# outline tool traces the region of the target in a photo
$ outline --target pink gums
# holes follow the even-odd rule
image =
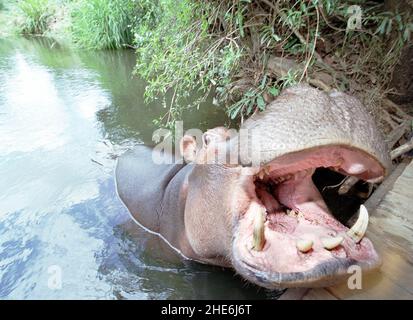
[[[375,265],[379,259],[370,241],[365,237],[358,245],[346,234],[347,228],[333,217],[318,190],[312,181],[311,175],[317,167],[329,167],[341,172],[376,178],[384,174],[383,170],[377,162],[360,152],[336,146],[322,148],[318,150],[309,150],[280,157],[268,164],[267,169],[271,174],[256,184],[256,199],[252,199],[249,208],[243,217],[239,227],[238,247],[244,261],[258,269],[282,273],[308,271],[323,263],[339,258],[352,260],[370,265]],[[252,235],[254,216],[265,207],[267,214],[264,233],[266,241],[262,251],[256,251],[252,249]],[[323,246],[322,238],[341,236],[345,239],[341,244],[332,250],[328,250]],[[296,248],[297,240],[310,240],[314,243],[310,252],[302,253]],[[276,182],[275,188],[271,189],[271,181]],[[289,209],[294,210],[288,214]]]

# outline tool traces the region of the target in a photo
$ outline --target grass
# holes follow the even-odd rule
[[[79,46],[90,49],[115,49],[130,45],[133,41],[132,29],[135,24],[137,12],[137,8],[136,1],[130,0],[81,0],[74,3],[72,11],[72,25],[71,30],[73,39]]]
[[[53,14],[54,10],[53,6],[50,0],[22,0],[17,2],[17,7],[20,12],[20,16],[19,29],[22,34],[26,34],[39,35],[43,34],[48,28],[49,20]]]
[[[2,14],[13,20],[17,33],[28,35],[41,35],[54,37],[64,42],[71,41],[80,47],[88,49],[115,49],[133,45],[133,31],[141,16],[146,14],[146,5],[157,2],[146,0],[17,0],[6,2],[7,14]],[[12,30],[11,26],[2,28]],[[0,0],[0,9],[4,1]]]

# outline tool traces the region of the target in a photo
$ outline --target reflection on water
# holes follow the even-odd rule
[[[132,51],[102,52],[73,52],[46,40],[4,40],[0,41],[0,298],[94,298],[111,299],[134,298],[146,299],[215,298],[271,298],[273,294],[246,283],[230,271],[183,261],[158,238],[143,231],[131,221],[127,212],[116,196],[112,173],[115,155],[127,146],[150,141],[154,127],[151,120],[165,113],[161,103],[143,104],[144,83],[130,75],[135,61]],[[222,114],[210,104],[204,104],[200,112],[186,115],[185,128],[198,127],[202,129],[222,124]]]

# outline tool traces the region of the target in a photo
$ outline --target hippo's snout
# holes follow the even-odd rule
[[[368,225],[368,211],[361,205],[357,222],[350,228],[342,224],[331,214],[320,193],[312,181],[312,176],[317,168],[326,168],[367,181],[376,181],[382,179],[390,162],[386,147],[373,121],[358,101],[344,94],[328,95],[308,86],[299,86],[287,91],[259,116],[246,121],[243,128],[250,129],[254,141],[258,141],[260,145],[253,145],[240,158],[249,163],[248,155],[264,150],[260,163],[254,174],[247,177],[234,193],[234,198],[241,194],[248,194],[247,202],[234,208],[236,218],[234,223],[232,249],[232,262],[237,271],[250,281],[268,288],[283,287],[306,287],[327,286],[349,275],[349,268],[356,265],[364,272],[380,266],[380,259],[371,242],[365,235]]]

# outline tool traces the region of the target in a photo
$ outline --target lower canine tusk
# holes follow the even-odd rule
[[[369,218],[368,212],[365,206],[361,204],[359,212],[359,216],[352,228],[347,231],[347,235],[351,237],[356,243],[360,242],[364,236],[368,226]]]
[[[265,217],[266,213],[264,209],[261,210],[255,214],[254,218],[253,235],[253,244],[252,248],[257,251],[262,251],[263,248],[265,243],[265,238],[264,233],[265,229],[264,225],[265,221]]]

